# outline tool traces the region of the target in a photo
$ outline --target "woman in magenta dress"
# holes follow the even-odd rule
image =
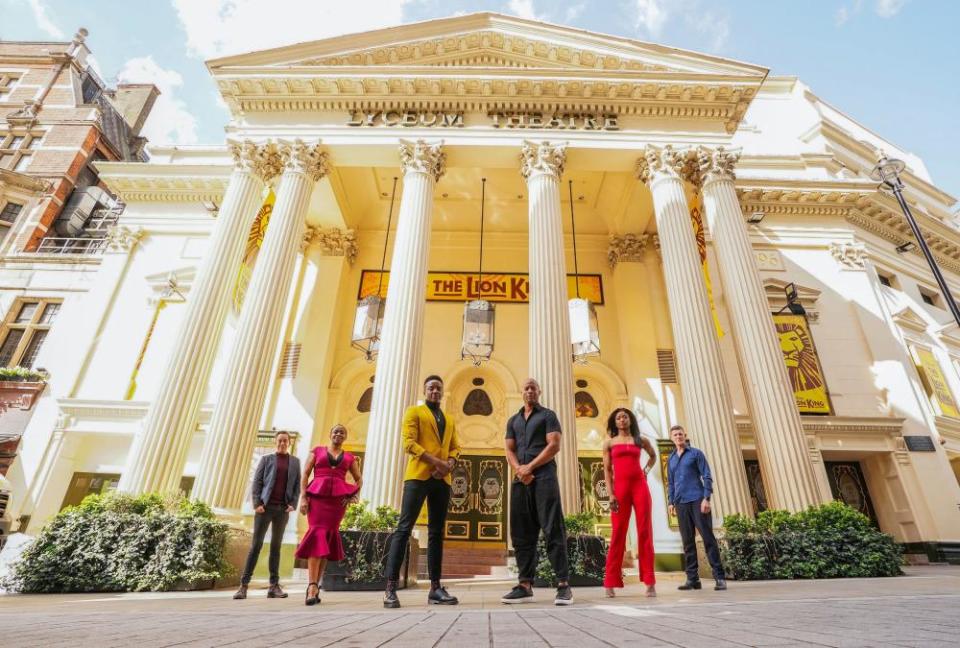
[[[646,596],[651,597],[656,596],[655,585],[652,521],[652,501],[647,482],[647,475],[655,463],[656,455],[652,443],[640,435],[638,422],[632,411],[625,408],[617,408],[608,419],[607,426],[609,437],[603,444],[603,459],[605,478],[610,497],[612,525],[612,534],[607,556],[604,584],[608,598],[615,595],[614,588],[623,588],[622,565],[627,533],[632,511],[636,514],[640,579],[646,586]],[[647,453],[646,467],[640,469],[641,449]]]
[[[347,429],[338,423],[330,430],[330,441],[328,445],[315,447],[307,459],[303,477],[300,512],[307,515],[309,527],[295,553],[295,557],[307,560],[310,581],[305,594],[305,605],[320,604],[319,586],[327,560],[340,561],[344,556],[339,527],[348,503],[356,501],[362,480],[354,455],[342,449],[347,436]],[[348,483],[345,478],[349,471],[354,483]]]

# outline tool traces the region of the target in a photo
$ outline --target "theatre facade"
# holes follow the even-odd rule
[[[272,446],[273,429],[293,432],[295,453],[304,458],[336,422],[348,427],[348,447],[362,456],[365,500],[398,505],[404,460],[399,425],[404,408],[418,401],[426,374],[445,377],[445,409],[455,418],[466,456],[456,471],[446,537],[473,547],[508,547],[509,472],[502,445],[506,419],[522,405],[520,385],[530,375],[543,385],[543,403],[557,411],[564,432],[559,471],[565,511],[595,511],[600,533],[608,530],[608,490],[603,480],[601,448],[610,411],[627,406],[660,450],[660,470],[651,473],[657,553],[666,567],[679,552],[679,535],[667,512],[664,486],[669,426],[680,422],[710,460],[715,476],[715,515],[805,507],[839,498],[863,512],[918,560],[960,560],[960,336],[917,249],[895,200],[869,178],[879,151],[905,161],[906,196],[950,284],[960,286],[960,232],[950,213],[956,200],[932,184],[923,162],[835,109],[797,78],[772,76],[760,65],[484,12],[212,60],[207,67],[232,115],[222,146],[152,148],[150,163],[99,162],[100,177],[125,206],[108,246],[93,254],[51,255],[16,250],[0,259],[0,346],[30,302],[62,304],[34,364],[49,372],[10,469],[9,528],[34,532],[61,507],[108,488],[137,492],[185,489],[239,523],[249,523],[252,463]]]

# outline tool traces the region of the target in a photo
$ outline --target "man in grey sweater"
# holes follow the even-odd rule
[[[299,459],[289,453],[291,440],[288,432],[280,431],[276,433],[276,453],[263,456],[257,466],[253,482],[252,497],[255,513],[252,543],[241,579],[241,584],[233,599],[246,599],[248,586],[257,563],[267,529],[271,527],[271,535],[269,561],[270,586],[267,594],[267,598],[285,598],[289,596],[281,588],[279,582],[279,567],[282,539],[289,515],[294,509],[299,497],[301,480]]]

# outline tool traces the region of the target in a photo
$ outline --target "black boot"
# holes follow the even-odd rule
[[[384,608],[391,609],[395,609],[401,607],[397,594],[397,581],[388,581],[384,595],[383,604]]]
[[[686,582],[678,587],[678,590],[684,590],[682,591],[691,590],[698,590],[702,589],[702,584],[699,579],[695,580],[689,580],[689,578]]]
[[[459,601],[457,598],[449,594],[439,581],[435,581],[431,583],[431,588],[428,597],[428,604],[439,605],[457,605]]]

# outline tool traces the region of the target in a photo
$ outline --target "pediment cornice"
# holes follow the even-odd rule
[[[855,226],[872,233],[896,246],[914,240],[909,226],[896,204],[876,188],[875,183],[854,181],[812,183],[799,181],[745,179],[737,181],[737,190],[744,213],[760,212],[796,216],[838,216]],[[960,233],[943,222],[917,210],[914,215],[938,263],[955,273],[960,274]],[[922,254],[918,248],[910,254]]]
[[[723,122],[728,132],[735,130],[767,74],[766,68],[662,46],[492,14],[477,14],[320,41],[212,61],[207,64],[225,101],[234,113],[412,108],[431,110],[590,110],[645,117],[691,119]]]
[[[230,168],[204,165],[159,165],[125,164],[108,165],[103,164],[98,167],[100,171],[100,178],[105,181],[110,190],[119,196],[125,203],[142,202],[188,202],[219,201],[226,189],[230,175]]]

